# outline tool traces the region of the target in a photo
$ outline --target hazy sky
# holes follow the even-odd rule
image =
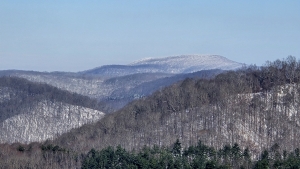
[[[161,57],[186,54],[217,54],[238,62],[261,65],[268,60],[272,61],[292,55],[300,59],[300,0],[294,0],[214,0],[198,1],[161,0],[90,0],[86,1],[68,0],[0,0],[0,70],[11,69],[46,71],[81,71],[108,64],[126,64],[147,57]]]

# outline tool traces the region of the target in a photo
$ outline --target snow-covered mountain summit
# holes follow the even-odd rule
[[[108,76],[121,76],[139,73],[157,73],[172,74],[191,73],[203,70],[219,69],[224,70],[233,70],[239,68],[243,66],[243,64],[232,61],[222,56],[214,55],[183,55],[179,56],[174,56],[162,58],[153,58],[140,60],[127,65],[109,65],[103,66],[82,72],[85,74],[97,75]]]
[[[216,55],[183,55],[179,56],[174,56],[162,58],[153,58],[145,59],[130,64],[128,64],[132,66],[141,65],[156,65],[161,67],[161,68],[164,72],[173,73],[191,73],[202,70],[219,69],[226,70],[230,70],[239,68],[243,66],[243,64],[236,62],[230,60],[222,56]]]

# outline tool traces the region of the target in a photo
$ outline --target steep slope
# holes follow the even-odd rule
[[[300,146],[299,140],[300,136],[300,99],[300,75],[300,63],[291,58],[286,61],[277,61],[261,68],[251,67],[247,69],[218,75],[215,79],[207,80],[199,80],[187,79],[182,82],[156,92],[149,97],[133,102],[118,112],[108,115],[95,124],[87,125],[78,129],[65,134],[53,142],[57,144],[73,149],[69,145],[77,145],[74,150],[87,151],[90,147],[86,145],[93,145],[93,148],[100,149],[112,145],[120,145],[128,149],[139,149],[146,145],[150,146],[154,145],[165,146],[172,144],[176,139],[180,139],[184,146],[195,145],[199,140],[218,149],[227,144],[237,143],[243,148],[248,147],[254,156],[259,156],[258,152],[271,147],[276,143],[281,151],[286,150],[291,151]],[[83,141],[86,144],[82,146]]]
[[[96,100],[93,100],[87,97],[61,90],[57,88],[44,84],[34,83],[24,79],[8,77],[2,77],[0,80],[0,136],[0,143],[9,142],[7,143],[17,142],[26,143],[36,141],[41,141],[54,138],[58,135],[83,125],[83,124],[95,122],[103,117],[104,113],[100,111],[100,108]]]

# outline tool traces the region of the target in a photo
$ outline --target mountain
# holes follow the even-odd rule
[[[74,128],[77,128],[85,124],[94,122],[100,119],[105,115],[101,111],[97,101],[81,95],[64,91],[46,84],[34,83],[24,79],[12,77],[0,77],[0,83],[0,143],[8,143],[17,142],[26,143],[38,141],[43,141],[47,139],[53,139],[58,135],[66,132]]]
[[[144,59],[140,61],[135,62],[128,65],[112,65],[104,66],[96,68],[82,72],[84,74],[93,75],[114,77],[127,75],[139,73],[157,73],[178,74],[182,74],[191,73],[203,70],[219,69],[224,70],[232,70],[240,68],[244,65],[243,64],[232,61],[224,57],[216,55],[180,55],[182,56],[177,56],[161,58],[156,58]]]
[[[199,77],[210,78],[225,70],[233,70],[241,67],[244,65],[227,59],[221,56],[211,55],[183,55],[179,56],[154,59],[146,59],[127,65],[108,65],[93,69],[77,73],[61,72],[50,72],[18,71],[0,71],[0,75],[13,76],[24,78],[34,82],[45,83],[59,88],[65,90],[94,98],[107,105],[105,111],[109,113],[121,108],[132,100],[147,96],[153,92],[166,86],[190,76],[194,73],[198,72]]]
[[[95,123],[90,123],[74,129],[55,138],[42,143],[18,144],[0,144],[0,168],[40,168],[91,168],[98,165],[104,165],[133,163],[135,167],[148,166],[155,168],[162,166],[176,166],[180,168],[187,168],[185,164],[191,164],[195,168],[216,168],[217,164],[224,164],[219,168],[270,168],[275,167],[295,168],[299,167],[300,127],[300,63],[293,56],[286,59],[268,63],[263,67],[250,66],[234,71],[223,71],[207,78],[199,78],[196,72],[190,75],[191,77],[158,90],[148,96],[135,100],[116,112],[106,115]],[[10,83],[3,88],[0,103],[12,100],[21,93],[32,98],[45,98],[44,95],[36,97],[41,88],[36,89],[24,84],[11,88],[8,87],[19,83]],[[83,103],[92,110],[94,105],[92,100],[72,99],[72,93],[67,95],[66,99],[60,95],[50,95],[54,92],[46,92],[50,97],[50,104],[53,100],[76,105]],[[17,113],[21,109],[13,110],[14,106],[6,106],[6,116]],[[163,165],[154,165],[152,156],[156,158]],[[107,83],[117,83],[118,77]],[[7,105],[17,105],[22,99]],[[41,91],[53,91],[46,88]],[[24,86],[26,90],[18,90]],[[30,102],[36,100],[24,99]],[[124,168],[133,166],[127,164]]]
[[[146,59],[132,63],[131,66],[141,65],[156,65],[160,68],[162,72],[174,73],[178,74],[183,73],[191,73],[196,72],[202,70],[221,69],[222,70],[233,70],[241,67],[243,65],[242,64],[232,61],[222,56],[214,55],[180,55],[182,56],[177,56],[162,58],[152,58]]]
[[[295,148],[300,147],[299,141],[300,135],[300,115],[298,110],[300,109],[300,84],[300,63],[291,57],[286,60],[267,63],[270,65],[263,67],[249,67],[243,70],[226,72],[218,75],[212,79],[185,79],[185,80],[158,91],[148,97],[134,101],[115,113],[109,114],[95,124],[90,124],[64,134],[60,137],[54,140],[53,144],[72,149],[75,145],[77,151],[87,151],[92,148],[100,149],[110,146],[115,146],[120,145],[129,150],[135,150],[142,149],[144,145],[151,146],[155,145],[162,146],[169,146],[178,138],[184,147],[197,144],[200,139],[207,145],[220,149],[226,145],[232,145],[237,142],[242,148],[248,147],[254,158],[259,156],[261,151],[271,149],[273,145],[277,145],[278,151],[294,151]],[[87,145],[93,145],[93,147],[82,146],[83,141]]]
[[[145,97],[162,88],[189,77],[195,77],[208,79],[213,77],[222,72],[224,70],[211,68],[235,69],[242,65],[220,56],[188,55],[184,56],[169,57],[157,59],[147,59],[127,65],[111,66],[104,66],[99,69],[106,73],[96,75],[90,71],[74,73],[68,72],[43,72],[12,70],[0,71],[2,86],[0,92],[0,109],[1,107],[0,121],[2,126],[0,142],[20,142],[41,141],[50,138],[52,138],[73,128],[77,128],[83,124],[96,121],[103,117],[102,111],[108,113],[113,112],[123,107],[128,103],[133,100]],[[85,102],[71,101],[78,97]],[[118,70],[124,68],[122,76]],[[96,102],[100,102],[101,108],[97,107]],[[64,120],[70,121],[64,125]],[[89,98],[81,96],[80,95],[88,96]],[[93,106],[89,105],[91,102]]]

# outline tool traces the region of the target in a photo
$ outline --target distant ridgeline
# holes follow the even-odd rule
[[[58,88],[99,100],[105,108],[104,111],[108,113],[118,110],[133,100],[147,96],[151,94],[155,91],[179,81],[183,80],[188,77],[191,78],[211,78],[225,70],[234,70],[243,66],[243,64],[232,61],[224,57],[215,55],[184,55],[180,56],[177,56],[153,59],[146,59],[126,65],[107,65],[81,72],[72,73],[68,72],[44,72],[26,71],[14,70],[0,71],[0,76],[4,75],[24,78],[30,81],[49,84]]]

